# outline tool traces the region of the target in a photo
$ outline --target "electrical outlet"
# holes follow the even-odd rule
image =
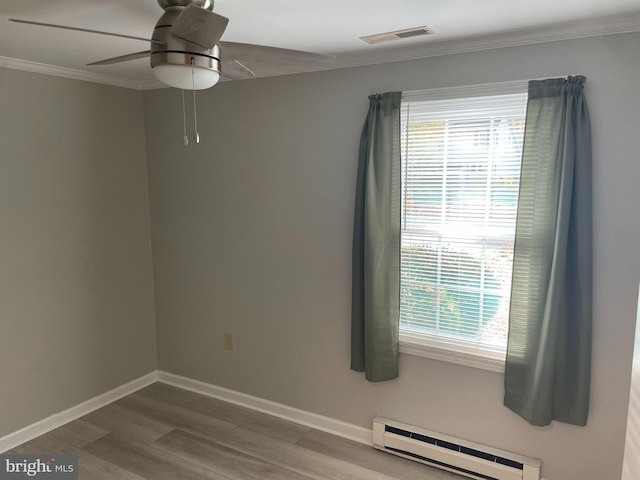
[[[228,350],[233,350],[233,336],[231,333],[225,332],[224,335],[224,348]]]

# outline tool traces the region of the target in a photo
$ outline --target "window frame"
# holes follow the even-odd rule
[[[504,372],[506,356],[506,351],[498,347],[492,348],[488,345],[481,348],[474,342],[458,341],[454,344],[426,335],[421,335],[416,332],[409,333],[405,330],[399,329],[399,348],[401,354],[416,356],[500,373]],[[458,99],[484,96],[517,94],[528,93],[528,80],[516,81],[421,90],[403,91],[402,96],[402,102]]]

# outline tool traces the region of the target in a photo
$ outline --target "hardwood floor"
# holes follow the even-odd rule
[[[59,454],[70,453],[79,455],[79,479],[84,480],[268,480],[458,480],[462,477],[378,451],[370,447],[293,423],[164,384],[156,383],[148,387],[18,447],[6,453],[26,454],[47,453]]]

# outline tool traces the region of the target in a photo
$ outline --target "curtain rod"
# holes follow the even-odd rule
[[[529,80],[543,80],[553,78],[566,78],[570,76],[578,76],[574,74],[572,75],[562,75],[511,81],[466,85],[450,87],[440,87],[417,90],[408,90],[402,92],[402,99],[407,100],[427,97],[431,100],[459,98],[474,96],[487,96],[499,94],[522,93],[527,92]]]

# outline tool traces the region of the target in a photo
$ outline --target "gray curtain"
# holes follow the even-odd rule
[[[505,374],[505,405],[534,425],[548,425],[553,420],[585,426],[589,410],[592,322],[592,252],[591,139],[589,114],[583,90],[585,77],[573,77],[530,82],[517,219],[508,345]]]
[[[369,110],[361,135],[357,181],[353,238],[352,275],[352,328],[351,369],[365,373],[366,379],[372,382],[391,380],[398,376],[398,348],[400,288],[400,205],[401,201],[400,156],[400,113],[401,91],[369,96],[370,103]]]

